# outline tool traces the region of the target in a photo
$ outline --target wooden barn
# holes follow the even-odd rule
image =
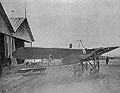
[[[34,40],[30,27],[28,22],[27,18],[10,18],[10,21],[15,32],[15,33],[12,34],[13,39],[13,43],[15,44],[12,44],[16,46],[13,47],[13,51],[14,50],[21,47],[25,47],[27,43],[27,47],[29,44],[29,47],[32,46],[32,43]],[[24,60],[18,59],[17,60],[18,65],[19,64],[24,62]]]
[[[13,50],[14,52],[15,50],[16,49],[22,47],[26,47],[26,43],[29,48],[32,44],[32,43],[34,40],[29,24],[27,18],[8,18],[1,3],[0,4],[0,57],[2,61],[3,62],[1,62],[3,66],[7,66],[7,60],[9,56],[11,57],[12,61],[12,65],[16,65],[17,63],[19,64],[24,62],[24,60],[17,59],[17,60],[12,57]]]
[[[0,5],[0,56],[2,65],[5,66],[7,65],[7,60],[8,56],[12,54],[12,37],[11,36],[14,32],[14,30],[5,12],[3,8],[1,2]]]

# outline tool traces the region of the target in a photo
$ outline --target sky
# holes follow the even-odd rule
[[[76,41],[81,39],[85,47],[90,48],[97,47],[118,46],[120,45],[120,0],[26,0],[26,12],[27,16],[35,41],[32,46],[43,47],[68,47],[71,42],[73,44],[73,48],[78,48],[79,42]],[[25,15],[25,0],[0,0],[9,18],[10,17],[24,17]],[[16,11],[14,13],[10,12],[12,11]]]

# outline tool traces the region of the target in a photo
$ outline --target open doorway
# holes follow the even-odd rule
[[[24,45],[24,41],[20,39],[15,38],[15,49],[17,49],[21,47],[22,47],[26,46]],[[25,63],[24,62],[24,60],[22,59],[17,59],[17,64]]]
[[[4,38],[4,34],[0,33],[0,50],[1,62],[2,66],[6,66],[7,64],[5,60],[5,51]]]

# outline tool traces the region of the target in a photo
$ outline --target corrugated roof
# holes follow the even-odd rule
[[[25,19],[26,18],[9,18],[15,32],[16,32],[19,27],[21,24]]]

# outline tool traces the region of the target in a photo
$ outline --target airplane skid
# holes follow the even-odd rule
[[[79,63],[75,64],[65,65],[66,68],[74,73],[74,77],[75,77],[77,73],[77,76],[81,76],[85,71],[85,70],[90,72],[90,75],[93,75],[99,72],[100,68],[99,64],[99,60],[95,58],[94,59],[94,60],[90,62],[89,60],[84,61],[84,63],[81,59]]]
[[[66,68],[74,73],[74,78],[78,72],[78,76],[82,75],[84,73],[84,69],[82,65],[80,64],[74,64],[70,65],[65,65]]]

